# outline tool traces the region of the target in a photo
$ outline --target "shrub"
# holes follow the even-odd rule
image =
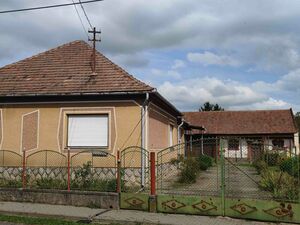
[[[198,157],[199,162],[206,164],[209,168],[210,167],[213,165],[214,159],[211,157],[206,155],[202,155]]]
[[[263,159],[268,165],[269,166],[276,166],[280,165],[280,163],[286,159],[286,154],[282,152],[280,154],[277,150],[277,152],[271,151],[273,152],[267,152],[263,154]]]
[[[280,171],[281,172],[275,171],[265,170],[262,174],[262,178],[260,182],[260,187],[265,190],[272,192],[273,197],[276,199],[281,200],[298,200],[299,196],[299,192],[297,184],[297,181],[291,176],[287,173]]]
[[[300,172],[300,160],[299,156],[297,157],[293,157],[286,159],[280,163],[280,169],[285,172],[286,172],[292,176],[297,177],[299,176]]]
[[[259,174],[266,170],[268,168],[268,164],[263,160],[258,160],[254,162],[253,165],[256,169]]]
[[[189,158],[184,159],[180,168],[180,172],[178,182],[181,183],[195,183],[196,181],[197,174],[199,169],[199,164],[195,158],[187,157]]]
[[[22,181],[19,179],[14,180],[10,179],[0,179],[0,186],[3,187],[7,187],[18,188],[22,187]]]
[[[67,189],[67,182],[65,180],[50,178],[40,178],[42,179],[37,179],[33,185],[34,186],[41,189]]]

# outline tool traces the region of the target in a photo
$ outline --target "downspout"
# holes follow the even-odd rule
[[[184,123],[184,119],[183,118],[181,119],[182,121],[179,125],[177,129],[177,141],[178,145],[177,152],[177,156],[178,160],[180,159],[181,147],[181,142],[182,144],[181,139],[181,134],[182,136],[181,131],[181,127],[182,127]]]
[[[146,131],[145,133],[146,125],[145,126],[146,119],[145,119],[148,109],[149,97],[149,93],[146,93],[146,97],[144,102],[142,106],[141,113],[141,148],[142,146],[141,153],[141,187],[144,188],[145,184],[145,165],[146,161],[145,156],[146,158],[146,152],[144,152],[146,148],[146,140],[145,142],[146,136]]]

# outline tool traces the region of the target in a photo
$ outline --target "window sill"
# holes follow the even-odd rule
[[[64,151],[67,152],[70,150],[72,152],[90,151],[91,152],[103,151],[108,152],[109,150],[109,148],[107,147],[66,147],[65,146]]]

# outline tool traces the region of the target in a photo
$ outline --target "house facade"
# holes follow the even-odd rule
[[[184,112],[184,119],[188,125],[193,125],[202,126],[203,130],[194,130],[192,129],[186,132],[186,140],[192,140],[204,138],[224,138],[223,143],[222,143],[225,150],[225,156],[229,158],[246,158],[250,159],[254,158],[257,151],[263,147],[271,150],[275,150],[299,153],[299,136],[298,129],[294,120],[294,116],[291,109],[285,110],[268,110],[246,111],[220,111],[198,112]],[[198,154],[201,150],[199,146],[194,148],[194,154]]]
[[[178,110],[158,93],[156,89],[138,80],[98,52],[96,54],[95,72],[92,71],[92,62],[91,57],[93,50],[88,44],[82,41],[74,41],[12,64],[0,68],[0,149],[12,151],[22,155],[25,151],[27,155],[40,150],[53,150],[64,154],[69,151],[73,154],[86,150],[93,151],[104,151],[115,156],[118,150],[122,150],[129,146],[138,146],[153,151],[168,147],[177,143],[177,121],[181,114]]]

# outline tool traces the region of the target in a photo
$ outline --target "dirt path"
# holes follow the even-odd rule
[[[236,166],[231,164],[227,162],[225,166],[225,193],[226,197],[250,198],[267,199],[271,199],[272,197],[270,193],[261,190],[258,185],[261,176],[257,174],[256,169],[250,166]],[[160,193],[169,194],[199,195],[208,196],[221,196],[221,175],[220,177],[221,171],[220,166],[214,166],[205,171],[201,171],[198,177],[196,182],[192,184],[177,184],[175,181],[178,179],[176,174],[163,181],[162,186],[164,190]]]

